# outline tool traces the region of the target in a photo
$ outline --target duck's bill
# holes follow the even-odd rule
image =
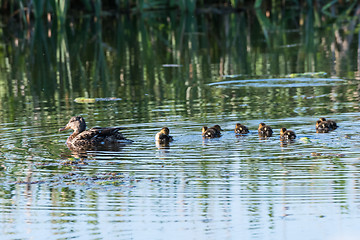
[[[58,130],[59,132],[62,131],[69,129],[65,126],[66,127],[61,128]]]

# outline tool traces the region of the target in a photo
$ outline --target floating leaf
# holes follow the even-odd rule
[[[301,141],[305,143],[311,143],[312,141],[307,137],[304,137],[300,138],[300,142]]]
[[[76,98],[74,101],[78,103],[95,103],[96,101],[96,99],[94,98],[90,98],[78,97],[80,98]]]

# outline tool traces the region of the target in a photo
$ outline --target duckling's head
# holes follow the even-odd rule
[[[223,129],[220,129],[222,128],[218,125],[214,125],[213,128],[214,128],[218,131],[223,131]]]
[[[78,133],[83,132],[86,128],[86,124],[84,118],[80,116],[75,116],[71,118],[65,127],[59,129],[59,131],[62,131],[70,129],[74,130],[74,132]]]
[[[260,123],[258,127],[258,129],[259,129],[265,126],[267,124],[263,123]]]
[[[284,126],[282,129],[281,127],[280,134],[281,135],[283,135],[287,130]]]
[[[159,131],[165,135],[169,135],[170,132],[168,127],[164,127]]]
[[[322,117],[318,119],[321,121],[326,121],[326,118]]]
[[[318,126],[324,121],[320,120],[317,120],[316,123],[316,127],[320,127]]]
[[[236,128],[240,128],[241,126],[241,124],[240,123],[236,123],[235,129]]]
[[[207,131],[208,127],[207,126],[203,126],[202,129],[202,133],[205,133]]]

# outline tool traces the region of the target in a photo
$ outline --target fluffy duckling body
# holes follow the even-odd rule
[[[326,118],[323,118],[323,117],[319,119],[320,121],[325,122],[326,122],[331,130],[336,130],[334,129],[338,128],[338,126],[336,122],[332,120],[326,120]]]
[[[296,138],[296,135],[294,131],[288,130],[285,128],[281,128],[280,133],[280,138],[283,139],[288,140],[292,140]]]
[[[127,139],[118,131],[122,129],[121,127],[96,127],[86,130],[86,124],[84,118],[80,116],[73,116],[69,121],[65,127],[59,129],[59,131],[62,131],[70,129],[75,130],[68,138],[66,142],[69,148],[75,150],[79,150],[96,149],[100,147],[103,147],[120,143],[131,143],[132,141]]]
[[[259,136],[264,137],[271,137],[273,132],[272,128],[264,123],[260,123],[258,128],[258,132]]]
[[[245,134],[249,133],[249,131],[247,127],[239,123],[236,123],[235,129],[234,130],[236,134]]]
[[[329,122],[318,120],[316,122],[316,132],[319,133],[328,133],[331,129],[329,124],[327,123]]]
[[[173,137],[171,136],[169,136],[170,130],[169,132],[169,128],[165,127],[164,127],[160,130],[161,131],[156,134],[155,139],[158,143],[168,143],[172,141],[173,141]]]
[[[221,132],[222,130],[220,126],[218,125],[214,125],[214,126],[209,128],[205,126],[202,129],[202,136],[205,138],[214,138],[221,137]]]

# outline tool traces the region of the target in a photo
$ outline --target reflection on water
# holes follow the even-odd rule
[[[122,238],[141,238],[148,232],[154,237],[164,238],[173,231],[181,232],[178,238],[195,234],[200,238],[207,235],[217,238],[224,234],[235,239],[238,233],[243,233],[249,237],[265,238],[269,235],[287,235],[292,238],[294,233],[303,233],[295,227],[300,224],[308,230],[308,237],[317,236],[319,224],[329,233],[340,234],[345,230],[355,235],[359,211],[358,193],[359,159],[359,131],[352,128],[352,120],[359,118],[359,114],[339,114],[330,117],[338,119],[340,128],[328,134],[315,134],[314,119],[298,118],[304,122],[292,126],[298,137],[294,142],[285,143],[279,140],[280,127],[291,123],[285,119],[275,119],[268,123],[274,128],[274,136],[264,140],[259,140],[256,129],[258,120],[250,120],[246,122],[251,132],[245,136],[236,136],[233,131],[234,121],[220,122],[224,131],[222,138],[202,140],[201,125],[184,119],[171,129],[176,140],[168,146],[160,146],[155,143],[154,136],[158,129],[158,123],[153,123],[154,128],[148,128],[148,133],[140,136],[136,125],[127,125],[127,134],[135,143],[126,146],[119,152],[89,152],[81,157],[71,154],[64,145],[65,135],[58,136],[59,140],[51,144],[36,146],[40,142],[35,135],[45,135],[48,140],[52,136],[44,130],[32,129],[28,138],[29,150],[20,147],[24,138],[18,137],[12,140],[3,139],[3,164],[5,168],[1,176],[3,181],[1,205],[3,210],[4,235],[26,237],[24,228],[39,236],[44,232],[43,226],[49,226],[45,233],[60,235],[65,238],[98,235],[105,238],[116,235]],[[12,132],[17,129],[1,126],[2,131]],[[339,220],[343,225],[342,229],[332,227]],[[29,152],[32,156],[24,157]],[[306,137],[309,141],[300,140]]]
[[[342,42],[334,38],[345,38],[342,31],[350,22],[340,26],[323,20],[324,27],[314,28],[311,33],[305,28],[314,22],[298,27],[289,23],[274,30],[274,24],[251,12],[244,11],[238,14],[186,16],[178,16],[174,13],[140,16],[121,16],[95,22],[89,18],[74,20],[64,29],[57,30],[57,25],[47,25],[40,21],[24,32],[4,27],[1,37],[1,51],[0,94],[0,181],[1,237],[42,239],[45,235],[60,238],[144,239],[186,238],[199,239],[236,239],[240,235],[247,239],[337,239],[359,235],[357,224],[360,220],[359,164],[360,156],[358,59],[349,52],[358,52],[358,34],[350,32],[352,42],[343,43],[348,49],[333,47]],[[65,143],[69,133],[57,133],[72,115],[82,115],[90,126],[122,126],[125,137],[135,141],[115,151],[70,152]],[[328,117],[337,121],[339,128],[329,133],[316,134],[315,121],[320,117]],[[201,126],[218,124],[225,130],[220,139],[202,139]],[[167,145],[158,145],[154,140],[155,133],[164,126],[169,127],[175,140]],[[264,121],[274,129],[273,137],[259,140],[256,126]],[[298,138],[291,142],[280,141],[279,133],[282,126],[295,131]],[[250,133],[242,136],[235,135],[234,128],[238,121],[249,127]],[[77,97],[105,99],[115,97],[119,101],[96,101],[92,103],[75,103]],[[321,76],[289,76],[301,72],[327,73]],[[304,21],[315,21],[307,17]]]

